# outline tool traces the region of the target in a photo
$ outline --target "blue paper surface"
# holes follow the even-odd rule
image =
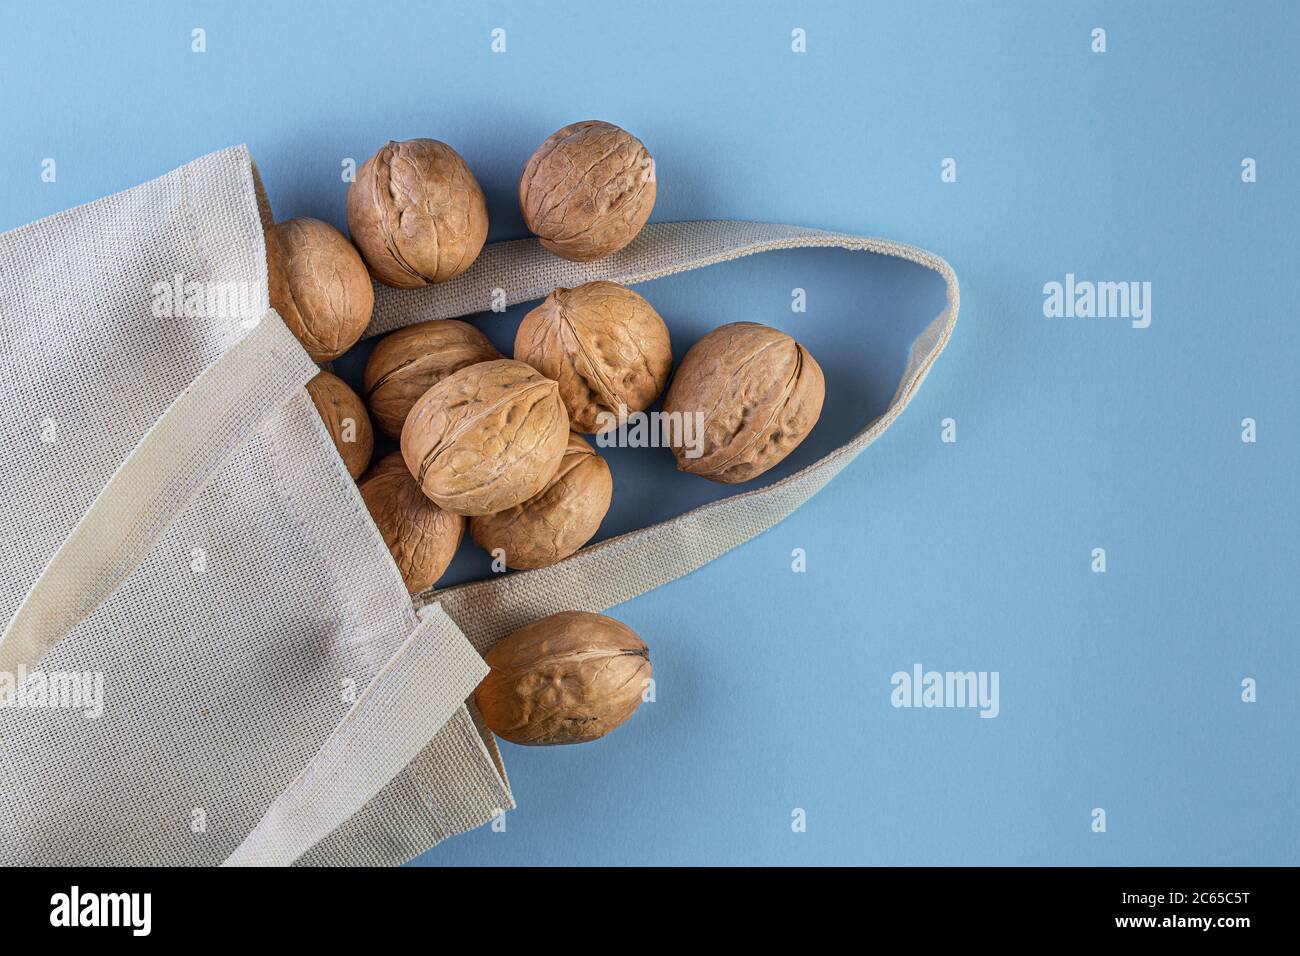
[[[345,227],[343,161],[363,161],[389,138],[437,137],[462,152],[487,192],[493,241],[525,235],[515,200],[518,175],[533,147],[576,119],[604,118],[637,133],[657,159],[657,220],[728,218],[783,222],[887,237],[927,247],[950,260],[962,280],[962,312],[951,344],[904,417],[826,490],[777,528],[693,575],[614,610],[651,645],[657,697],[610,737],[578,748],[503,748],[520,807],[500,833],[487,828],[449,841],[421,859],[428,864],[812,863],[1293,864],[1298,861],[1297,786],[1300,471],[1295,181],[1298,5],[1287,3],[712,3],[155,3],[6,4],[0,12],[0,230],[114,192],[231,143],[249,143],[279,217],[315,216]],[[783,327],[809,347],[827,371],[827,414],[779,476],[837,445],[881,411],[896,386],[910,340],[941,308],[942,283],[918,267],[837,251],[774,254],[641,286],[672,328],[676,356],[713,325],[747,319]],[[614,451],[615,502],[602,537],[668,517],[729,490],[675,472],[666,451]],[[927,670],[999,674],[999,711],[894,706],[894,673]],[[1150,320],[1045,316],[1045,285],[1139,282]],[[466,542],[449,580],[485,575],[487,558]],[[506,350],[523,308],[478,322]],[[807,312],[791,312],[792,289],[806,289]],[[206,53],[191,52],[193,29],[205,30]],[[505,29],[506,52],[492,53],[493,29]]]

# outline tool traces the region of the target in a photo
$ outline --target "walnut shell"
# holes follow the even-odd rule
[[[385,336],[372,351],[364,369],[363,388],[370,411],[377,426],[390,437],[399,437],[406,417],[414,403],[432,386],[454,372],[469,365],[502,358],[500,354],[487,338],[475,326],[456,320],[431,320],[406,327]]]
[[[266,232],[269,297],[272,305],[315,362],[331,361],[346,352],[361,336],[370,322],[374,300],[373,285],[360,256],[344,236],[327,223],[312,218],[295,218],[276,224]]]
[[[525,316],[516,334],[514,358],[529,364],[557,382],[574,430],[591,434],[600,430],[602,412],[618,416],[621,407],[631,412],[644,410],[654,403],[666,385],[673,361],[669,331],[660,316],[641,295],[611,281],[593,281],[571,289],[559,288]]]
[[[593,537],[609,508],[612,495],[612,477],[608,464],[581,436],[570,434],[567,448],[555,475],[541,492],[515,507],[493,514],[471,518],[468,526],[474,542],[490,553],[500,548],[507,566],[518,569],[533,569],[549,566],[573,554]]]
[[[365,471],[371,459],[374,441],[373,430],[364,405],[361,400],[344,381],[331,373],[322,371],[307,383],[306,388],[351,476],[355,479]]]
[[[359,483],[360,492],[398,567],[409,592],[415,594],[432,586],[443,574],[455,554],[463,535],[466,519],[438,507],[421,492],[407,469],[400,453],[394,451],[378,461]]]
[[[484,658],[492,670],[475,691],[475,700],[486,724],[498,735],[517,744],[544,745],[580,743],[597,739],[625,722],[637,708],[652,672],[647,645],[628,627],[612,618],[587,612],[571,611],[551,615],[508,635],[488,651]]]
[[[611,254],[630,244],[648,220],[655,202],[656,186],[653,161],[641,141],[623,129],[605,122],[587,120],[564,127],[548,138],[531,156],[521,178],[519,189],[520,208],[525,222],[547,250],[572,261],[591,261]]]
[[[350,233],[375,278],[391,287],[414,288],[446,281],[465,271],[476,259],[487,237],[488,217],[484,193],[462,157],[448,145],[432,139],[415,139],[402,142],[390,142],[362,165],[348,191],[347,206]]]
[[[411,409],[401,433],[401,450],[407,466],[424,493],[442,508],[466,516],[490,514],[510,508],[536,495],[552,479],[563,457],[569,433],[567,415],[556,384],[523,363],[503,359],[464,367],[430,388]]]
[[[742,322],[721,326],[697,341],[681,362],[663,403],[664,413],[703,414],[702,443],[698,432],[675,427],[672,432],[678,469],[724,483],[746,482],[778,464],[807,436],[819,418],[825,395],[823,371],[807,350],[783,332],[756,323]],[[691,444],[702,454],[690,458]],[[680,441],[693,435],[694,441]]]

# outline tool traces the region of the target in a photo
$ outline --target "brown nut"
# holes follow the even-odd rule
[[[550,480],[558,469],[566,447],[569,432],[567,416],[556,384],[523,363],[503,359],[464,367],[430,388],[412,407],[401,433],[401,450],[407,466],[424,493],[443,509],[467,516],[485,515],[510,508],[536,495]]]
[[[464,518],[439,508],[420,491],[406,467],[400,453],[395,451],[380,459],[359,483],[359,488],[368,509],[395,561],[409,592],[414,594],[433,586],[449,565],[461,541],[465,524]]]
[[[541,492],[515,507],[494,514],[470,518],[470,534],[477,545],[490,553],[500,549],[506,566],[518,569],[533,569],[549,566],[573,554],[593,537],[610,506],[612,494],[612,477],[606,461],[580,435],[570,434],[568,444],[557,473]]]
[[[639,139],[617,126],[601,121],[584,121],[564,127],[548,138],[531,156],[521,178],[519,189],[520,208],[527,227],[538,236],[542,245],[557,255],[573,261],[588,261],[607,256],[627,246],[637,235],[651,214],[657,192],[653,160]]]
[[[364,369],[363,388],[371,414],[380,430],[392,437],[399,437],[406,417],[413,405],[429,388],[449,375],[469,365],[502,358],[500,354],[487,338],[473,326],[457,320],[431,320],[406,327],[383,337],[372,351]]]
[[[700,339],[683,358],[662,405],[665,414],[702,415],[702,428],[673,428],[673,450],[679,469],[723,483],[747,482],[780,462],[807,436],[819,418],[825,395],[823,371],[807,350],[783,332],[756,323],[742,322],[721,326]],[[692,434],[695,441],[682,440]]]
[[[322,371],[307,383],[306,388],[351,476],[355,479],[365,471],[372,456],[374,439],[372,426],[363,403],[344,381],[331,373]]]
[[[545,745],[580,743],[596,739],[625,722],[637,708],[652,672],[647,645],[628,627],[610,617],[572,610],[551,615],[508,635],[488,651],[484,658],[492,670],[475,691],[475,700],[486,724],[498,735],[517,744]]]
[[[343,235],[327,223],[312,218],[295,218],[276,224],[266,232],[269,295],[271,304],[316,363],[330,361],[346,352],[361,336],[370,322],[374,302],[372,282],[358,253]]]
[[[571,289],[559,288],[525,316],[516,334],[514,358],[527,363],[558,382],[574,430],[592,434],[615,422],[622,408],[629,412],[646,410],[660,396],[672,368],[672,353],[669,332],[661,317],[641,295],[611,281],[593,281]]]
[[[390,142],[362,165],[348,191],[347,204],[349,231],[376,280],[398,288],[416,288],[448,280],[465,271],[476,259],[487,237],[488,217],[484,193],[462,157],[448,145],[432,139],[415,139],[402,142]]]

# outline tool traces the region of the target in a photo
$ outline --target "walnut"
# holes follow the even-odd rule
[[[266,233],[270,303],[316,363],[330,361],[346,352],[361,336],[370,322],[374,302],[373,285],[360,256],[344,236],[327,223],[312,218],[296,218],[274,225]]]
[[[625,722],[637,708],[652,673],[647,646],[629,627],[611,618],[587,612],[571,611],[551,615],[508,635],[486,653],[485,660],[492,670],[475,691],[475,701],[486,723],[498,735],[517,744],[542,745],[581,743],[599,738]]]
[[[390,142],[362,165],[348,191],[347,206],[350,233],[375,278],[391,287],[412,288],[446,281],[465,271],[476,259],[487,237],[488,217],[484,193],[462,157],[448,145],[431,139],[415,139],[402,142]]]
[[[464,517],[442,510],[422,493],[411,476],[400,453],[395,451],[380,459],[359,483],[360,492],[400,571],[409,593],[415,594],[432,586],[449,565],[461,541],[465,524]]]
[[[615,125],[598,121],[584,121],[567,126],[552,135],[530,156],[519,185],[520,208],[526,225],[549,251],[572,261],[588,261],[607,256],[627,246],[646,223],[654,205],[656,190],[653,161],[640,140]]]
[[[500,548],[508,567],[520,569],[533,569],[549,566],[573,554],[593,537],[609,508],[612,494],[612,476],[608,465],[581,436],[570,433],[568,444],[557,473],[540,493],[515,507],[493,514],[471,518],[468,526],[474,542],[490,553]]]
[[[431,320],[406,327],[383,337],[372,351],[364,369],[363,388],[371,414],[380,430],[394,438],[399,437],[405,418],[416,401],[432,386],[454,372],[469,365],[501,358],[500,354],[487,338],[474,326],[458,320]]]
[[[783,332],[755,323],[743,322],[721,326],[700,339],[683,358],[662,404],[665,414],[703,415],[702,443],[696,445],[697,457],[691,457],[693,442],[681,440],[691,435],[700,440],[698,429],[672,428],[673,449],[679,469],[727,484],[748,481],[779,463],[807,436],[819,418],[825,393],[823,371],[807,350]]]
[[[468,366],[443,379],[420,398],[409,412],[401,434],[401,450],[407,465],[423,492],[443,509],[467,516],[485,515],[508,509],[536,495],[550,480],[558,469],[567,444],[569,422],[556,384],[523,363],[503,359]]]
[[[307,383],[306,388],[351,476],[355,479],[364,472],[372,456],[374,439],[372,426],[363,403],[345,382],[331,373],[322,371]]]
[[[618,417],[621,407],[630,412],[641,411],[653,404],[664,388],[673,364],[669,331],[658,313],[638,293],[610,281],[593,281],[572,289],[558,288],[525,317],[517,332],[513,357],[527,363],[558,382],[574,430],[591,434],[601,430],[602,412]]]

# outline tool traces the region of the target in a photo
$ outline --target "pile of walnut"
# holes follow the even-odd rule
[[[674,360],[668,327],[646,298],[614,282],[598,281],[555,290],[523,319],[508,359],[473,325],[454,320],[427,321],[393,332],[375,346],[364,369],[364,400],[327,370],[307,388],[411,594],[434,587],[465,536],[510,568],[538,570],[570,557],[595,536],[614,493],[609,466],[584,437],[663,399],[663,412],[694,416],[700,429],[671,429],[679,469],[723,483],[749,482],[786,458],[816,425],[824,398],[823,372],[806,349],[780,330],[749,322],[720,326],[687,350],[669,384]],[[472,266],[487,238],[486,196],[461,155],[442,142],[420,139],[388,143],[360,168],[346,198],[351,241],[318,219],[294,219],[275,225],[266,235],[271,303],[317,363],[336,359],[360,339],[372,318],[374,280],[402,289],[448,281]],[[506,637],[486,655],[492,671],[475,694],[486,724],[504,738],[529,745],[594,740],[626,720],[637,707],[651,672],[646,645],[624,625],[607,617],[577,611],[552,615]],[[549,137],[528,160],[519,183],[519,205],[525,222],[547,251],[584,263],[616,253],[635,240],[653,209],[657,187],[653,161],[640,139],[609,123],[590,121],[569,125]],[[372,423],[401,448],[373,463]]]

